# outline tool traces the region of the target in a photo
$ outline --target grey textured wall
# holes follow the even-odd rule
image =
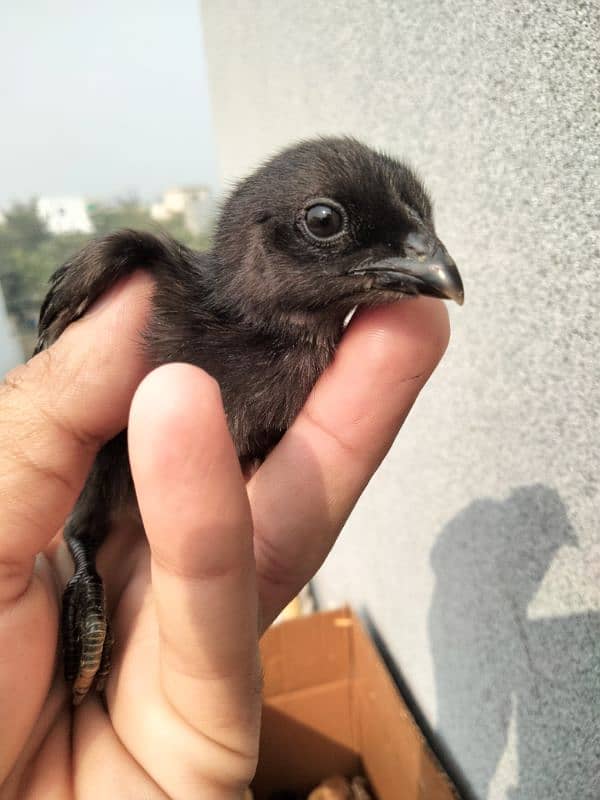
[[[451,310],[454,334],[448,355],[410,417],[394,449],[371,484],[317,580],[318,595],[325,606],[348,601],[371,619],[433,728],[478,798],[522,800],[597,800],[600,796],[600,513],[598,447],[600,439],[600,250],[599,217],[600,151],[600,4],[574,0],[507,2],[448,0],[299,3],[295,0],[203,1],[202,6],[220,165],[224,183],[243,174],[279,146],[316,133],[347,132],[410,159],[424,175],[436,202],[438,232],[461,267],[466,287],[466,306]]]

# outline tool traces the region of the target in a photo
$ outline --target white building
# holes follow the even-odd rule
[[[44,222],[49,232],[55,234],[78,232],[85,233],[93,233],[93,225],[88,213],[85,199],[80,196],[61,196],[55,197],[47,196],[38,198],[36,205],[37,214]]]
[[[209,188],[204,186],[193,186],[191,187],[175,187],[167,190],[159,202],[152,204],[150,211],[152,218],[159,222],[166,221],[178,214],[182,214],[186,228],[196,234],[206,232],[210,225],[213,206],[212,194]]]

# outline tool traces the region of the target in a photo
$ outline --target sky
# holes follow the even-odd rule
[[[0,0],[0,208],[40,195],[81,194],[102,199],[136,194],[150,200],[172,185],[216,182],[216,170],[198,0]]]

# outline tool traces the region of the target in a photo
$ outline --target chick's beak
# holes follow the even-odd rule
[[[351,274],[374,276],[378,287],[407,294],[420,294],[453,300],[461,306],[464,302],[464,290],[461,277],[454,261],[440,241],[438,240],[426,247],[407,247],[407,257],[391,257],[351,270]]]

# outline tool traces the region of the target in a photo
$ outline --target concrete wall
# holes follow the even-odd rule
[[[203,1],[202,7],[222,182],[243,174],[279,146],[316,133],[347,132],[409,158],[424,175],[436,202],[438,231],[461,268],[466,287],[466,306],[451,309],[454,332],[450,352],[410,417],[394,449],[371,484],[315,584],[324,606],[349,601],[370,619],[445,750],[476,797],[497,800],[596,800],[600,795],[600,513],[598,449],[600,438],[600,271],[599,194],[600,175],[599,6],[595,0],[496,2],[445,0],[299,3],[295,0]]]

